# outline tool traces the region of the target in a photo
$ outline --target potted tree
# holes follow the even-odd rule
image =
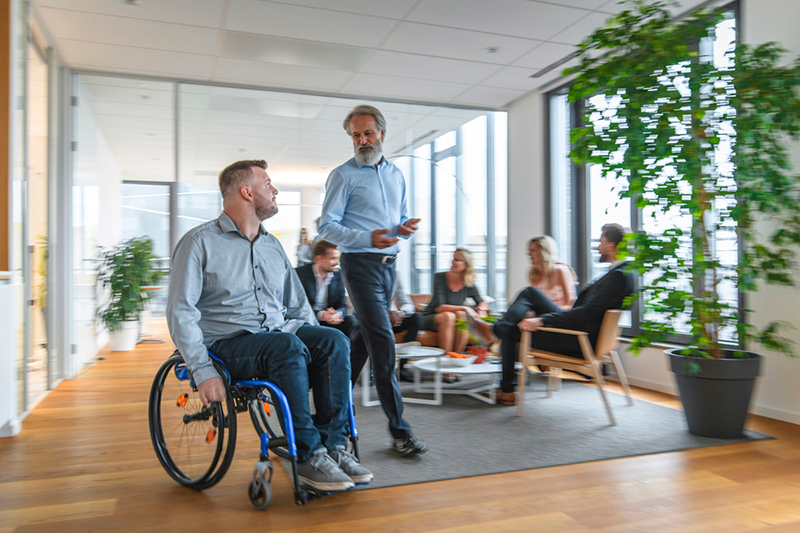
[[[109,331],[111,339],[111,347],[113,351],[126,351],[134,349],[139,333],[139,318],[149,295],[141,288],[156,283],[158,273],[153,266],[154,257],[152,240],[146,237],[137,237],[105,249],[101,249],[99,253],[98,280],[103,288],[107,290],[107,297],[104,304],[98,309],[98,316]]]
[[[603,176],[621,181],[620,198],[629,198],[640,211],[646,229],[632,234],[627,244],[633,270],[641,275],[639,296],[643,305],[643,320],[631,346],[633,352],[683,334],[685,348],[668,352],[691,433],[715,437],[734,437],[741,434],[762,356],[743,349],[756,341],[768,349],[793,355],[790,342],[779,335],[777,322],[760,329],[742,320],[736,291],[756,291],[762,283],[791,285],[796,245],[800,242],[800,176],[791,173],[787,145],[800,131],[800,62],[780,67],[781,49],[775,42],[753,47],[730,43],[719,48],[719,37],[730,24],[723,11],[701,11],[681,21],[673,21],[666,2],[636,0],[580,44],[579,65],[567,70],[577,75],[568,96],[572,102],[586,102],[584,125],[572,130],[573,158],[577,163],[598,165]],[[736,243],[726,254],[724,244]]]

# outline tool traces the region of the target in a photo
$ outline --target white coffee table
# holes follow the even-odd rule
[[[411,364],[414,374],[414,391],[420,393],[433,393],[433,399],[417,400],[417,403],[424,403],[441,406],[443,394],[458,394],[467,395],[491,404],[496,404],[496,390],[499,384],[499,379],[502,372],[502,363],[491,363],[473,364],[460,367],[447,364],[446,358],[442,357],[435,360],[430,359],[415,361]],[[471,388],[464,388],[463,384],[443,384],[443,374],[456,374],[463,375],[484,374],[488,379],[471,385]],[[421,386],[421,375],[422,371],[434,374],[433,389]],[[480,393],[488,391],[489,395],[485,396]],[[519,368],[521,363],[516,363],[515,367]]]
[[[446,352],[442,349],[433,347],[426,347],[422,346],[417,342],[395,344],[396,360],[415,360],[429,358],[433,361],[437,360]],[[362,372],[362,405],[366,407],[380,405],[380,400],[370,400],[370,361],[368,357]],[[430,400],[411,398],[403,398],[404,402],[413,403],[430,403]]]

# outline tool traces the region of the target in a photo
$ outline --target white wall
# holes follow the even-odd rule
[[[531,94],[517,100],[509,107],[508,114],[508,263],[507,290],[509,305],[518,291],[527,285],[527,275],[528,265],[524,255],[528,241],[532,236],[544,234],[546,225],[546,154],[545,150],[546,138],[546,98],[540,94]]]
[[[514,102],[509,109],[509,295],[515,294],[524,284],[527,265],[521,253],[526,239],[534,234],[543,232],[545,227],[544,194],[546,150],[545,137],[545,100],[543,95],[531,94]],[[759,44],[771,40],[779,41],[788,50],[787,61],[800,55],[800,33],[796,28],[796,21],[800,19],[800,0],[741,0],[742,42]],[[757,383],[751,412],[800,424],[800,388],[796,385],[800,370],[800,359],[792,359],[779,354],[769,353],[762,369],[762,377]],[[747,318],[759,326],[776,319],[792,322],[798,329],[786,334],[796,342],[800,352],[800,289],[769,288],[748,297],[748,307],[756,311]],[[633,384],[663,392],[676,393],[675,383],[661,349],[649,349],[634,359],[622,346],[621,355],[626,371]],[[794,151],[795,170],[800,173],[800,145]]]
[[[757,45],[769,41],[778,41],[788,52],[784,59],[787,64],[800,56],[800,34],[797,30],[797,22],[800,18],[800,3],[796,0],[743,0],[741,4],[741,39],[744,43]],[[762,377],[758,385],[753,412],[800,424],[800,390],[797,386],[797,379],[800,374],[800,359],[794,359],[775,353],[768,353],[762,372]],[[755,294],[747,295],[747,306],[755,311],[749,318],[754,324],[761,326],[773,320],[782,320],[790,322],[798,329],[785,331],[786,335],[797,343],[796,347],[800,352],[800,289],[785,287],[768,287]],[[794,143],[792,152],[795,173],[800,173],[800,143]],[[750,346],[753,350],[765,352],[757,346]],[[800,280],[800,271],[796,271],[796,279]]]

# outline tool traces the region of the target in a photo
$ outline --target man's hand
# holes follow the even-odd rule
[[[404,224],[398,226],[398,232],[403,236],[409,236],[413,234],[417,229],[419,221],[420,223],[420,218],[414,218],[409,220]]]
[[[211,402],[221,402],[225,401],[227,391],[222,379],[219,377],[215,377],[202,382],[198,387],[200,399],[204,406],[209,407]]]
[[[521,320],[517,325],[521,331],[530,331],[532,332],[543,326],[543,320],[538,317]]]
[[[399,239],[397,238],[389,238],[382,236],[389,232],[389,229],[381,229],[379,230],[374,230],[372,233],[372,246],[379,249],[387,248],[397,243]]]
[[[329,324],[338,324],[343,322],[343,318],[334,308],[330,307],[321,313],[321,317],[323,321]]]
[[[404,318],[406,314],[401,311],[397,311],[389,310],[390,316],[393,328],[401,325]]]

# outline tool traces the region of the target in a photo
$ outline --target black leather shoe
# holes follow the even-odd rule
[[[427,445],[418,440],[416,437],[411,436],[403,439],[394,439],[393,448],[399,455],[405,457],[424,454],[427,450]]]
[[[413,373],[409,370],[404,368],[399,371],[399,381],[404,382],[413,382],[414,380]]]

